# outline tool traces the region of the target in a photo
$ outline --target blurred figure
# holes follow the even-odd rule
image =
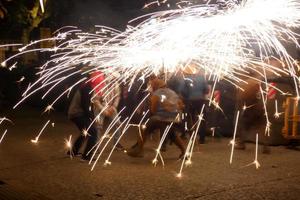
[[[160,79],[156,78],[150,81],[150,89],[152,93],[150,100],[150,110],[152,115],[150,119],[146,125],[146,128],[142,131],[142,135],[139,138],[136,145],[128,151],[128,155],[134,157],[139,157],[143,156],[143,148],[146,141],[146,137],[154,131],[154,130],[159,129],[161,134],[163,134],[167,126],[173,123],[173,124],[169,131],[168,135],[173,142],[177,145],[181,152],[179,158],[182,158],[185,152],[185,148],[182,140],[175,132],[179,130],[178,128],[178,124],[180,121],[180,114],[183,108],[183,103],[179,97],[175,92],[168,88],[166,86],[165,82]]]
[[[191,64],[184,68],[183,74],[184,72],[185,86],[186,95],[185,93],[187,111],[191,116],[191,120],[192,124],[190,125],[194,126],[198,120],[198,116],[200,115],[203,105],[207,103],[207,101],[205,97],[208,92],[209,92],[209,88],[206,80],[203,73],[197,69],[197,66]],[[203,114],[204,120],[201,121],[200,127],[197,134],[199,135],[199,141],[200,145],[205,143],[206,128],[206,109],[204,106]]]
[[[178,73],[170,79],[168,85],[178,93],[184,99],[184,103],[186,107],[185,111],[189,116],[186,117],[189,122],[189,127],[191,127],[198,121],[198,117],[200,114],[203,105],[207,102],[206,97],[209,91],[208,83],[206,81],[203,73],[197,69],[198,67],[191,63],[185,67],[182,71]],[[201,144],[205,144],[206,126],[206,120],[201,121],[200,127],[197,134],[198,134],[200,138],[199,141]],[[204,106],[203,116],[204,114],[204,119],[206,119],[206,109]]]
[[[97,135],[97,131],[94,125],[93,125],[87,130],[91,123],[94,118],[94,114],[91,108],[91,93],[92,89],[90,84],[83,83],[76,91],[71,101],[68,111],[68,118],[77,126],[80,131],[80,134],[76,140],[72,148],[72,152],[67,153],[76,156],[80,155],[79,151],[86,139],[87,140],[87,144],[82,155],[82,160],[89,160],[91,156],[91,152],[88,156],[88,153],[91,149],[96,143],[98,138]]]
[[[99,132],[102,132],[104,128],[104,119],[108,119],[110,123],[115,119],[118,113],[117,109],[120,101],[120,97],[121,93],[120,88],[118,83],[113,80],[117,78],[118,74],[113,74],[110,81],[105,76],[105,74],[100,71],[92,72],[91,79],[91,84],[94,91],[94,95],[92,100],[93,102],[93,106],[95,114],[95,117],[97,117],[97,121],[96,125]],[[124,150],[124,147],[120,143],[116,144],[121,134],[121,130],[116,132],[113,138],[116,145],[116,149],[120,150]],[[114,126],[119,127],[121,123],[119,119]]]
[[[123,116],[123,119],[129,116],[130,117],[133,113],[133,115],[129,123],[136,124],[137,124],[141,123],[141,119],[143,116],[143,112],[147,111],[149,106],[147,101],[145,101],[140,105],[136,111],[135,110],[148,93],[147,89],[147,85],[149,77],[144,78],[146,79],[141,79],[142,74],[138,74],[134,80],[132,80],[126,81],[129,83],[123,83],[121,93],[122,93],[122,97],[121,101],[119,105],[119,110],[123,108],[125,105],[125,111]],[[149,117],[144,117],[145,120]]]
[[[240,84],[244,91],[238,90],[236,98],[237,102],[236,110],[241,110],[240,121],[236,135],[236,143],[235,148],[242,150],[246,149],[245,143],[247,138],[247,134],[250,134],[251,130],[255,129],[259,130],[260,127],[265,127],[266,123],[266,119],[264,107],[262,99],[262,95],[259,87],[264,87],[264,84],[260,84],[256,79],[261,79],[260,75],[254,72],[249,75],[254,78],[243,78],[246,83]],[[264,132],[264,138],[260,141],[264,144],[262,152],[265,153],[270,153],[270,149],[268,146],[268,136]],[[266,96],[268,101],[270,101],[269,96],[269,92],[271,91],[270,89]]]

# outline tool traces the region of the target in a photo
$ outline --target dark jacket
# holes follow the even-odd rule
[[[89,85],[85,84],[76,91],[71,101],[68,111],[68,118],[72,119],[73,118],[81,116],[85,116],[91,119],[95,118],[94,117],[94,114],[91,108],[91,95],[93,95],[89,93],[91,92],[91,88]]]

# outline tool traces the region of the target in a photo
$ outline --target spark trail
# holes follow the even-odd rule
[[[78,74],[84,76],[98,70],[107,75],[106,79],[111,83],[100,91],[105,96],[118,84],[122,82],[131,86],[138,77],[144,80],[153,74],[157,75],[163,72],[171,74],[183,70],[186,66],[193,65],[197,70],[204,71],[215,86],[218,81],[225,80],[242,90],[240,84],[244,82],[244,78],[251,78],[267,88],[272,87],[267,81],[268,76],[288,76],[293,79],[295,87],[295,94],[299,99],[299,80],[297,74],[300,68],[296,61],[288,52],[285,47],[286,43],[291,43],[299,47],[297,40],[299,36],[294,30],[300,27],[300,2],[296,0],[245,0],[238,4],[233,0],[229,0],[223,7],[218,4],[188,4],[183,8],[166,10],[144,15],[131,20],[127,29],[123,31],[104,26],[96,26],[97,30],[95,33],[86,33],[75,27],[68,27],[58,30],[55,37],[32,42],[19,49],[19,53],[2,62],[1,66],[5,66],[14,59],[24,54],[32,52],[51,52],[52,56],[40,69],[38,80],[28,86],[17,106],[38,91],[49,88],[52,92],[63,80],[74,78]],[[68,88],[51,103],[44,111],[50,111],[55,103],[64,95],[70,92],[77,84],[90,81],[83,78]],[[51,48],[42,48],[34,49],[34,45],[44,41],[55,41],[57,45]],[[270,60],[275,60],[280,66],[271,65]],[[263,95],[266,91],[261,91],[265,105],[266,101]],[[267,134],[271,125],[267,124],[266,130]],[[128,120],[125,125],[125,130],[131,121]],[[43,98],[52,93],[47,91]],[[114,73],[119,73],[119,77],[113,76]],[[159,4],[167,1],[155,1]],[[278,88],[274,88],[283,94]]]

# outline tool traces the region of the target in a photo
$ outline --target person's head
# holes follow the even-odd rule
[[[105,86],[105,76],[103,72],[99,71],[95,71],[90,74],[90,84],[92,88],[93,90],[94,88],[95,93],[99,95],[103,94],[102,93],[102,91]]]
[[[150,90],[153,92],[157,90],[158,89],[166,87],[166,84],[164,80],[157,78],[155,78],[149,81]]]

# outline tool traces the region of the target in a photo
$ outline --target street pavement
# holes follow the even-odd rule
[[[181,179],[175,176],[179,171],[181,162],[177,160],[180,151],[173,145],[168,145],[167,152],[162,153],[165,164],[164,168],[160,161],[155,168],[151,163],[156,154],[154,150],[158,144],[158,136],[156,133],[147,141],[144,158],[131,158],[121,151],[116,151],[112,154],[110,166],[102,166],[108,155],[111,145],[106,150],[93,171],[87,162],[81,162],[79,157],[71,159],[66,154],[66,148],[65,141],[69,136],[76,137],[79,133],[75,126],[62,114],[42,114],[30,108],[26,108],[7,114],[14,122],[14,126],[7,122],[0,125],[0,137],[7,127],[8,131],[0,146],[0,200],[23,199],[76,200],[101,199],[151,199],[155,200],[166,199],[212,199],[241,200],[260,199],[269,200],[273,199],[300,200],[300,151],[290,150],[283,146],[271,146],[271,154],[262,154],[262,146],[259,146],[258,161],[262,166],[257,170],[254,165],[246,166],[254,161],[255,153],[255,144],[248,143],[245,151],[234,150],[233,163],[229,165],[230,149],[229,142],[231,138],[221,138],[207,137],[207,144],[201,145],[196,144],[192,160],[192,164],[189,168],[184,166]],[[134,142],[137,135],[137,130],[131,128],[120,142],[126,147],[130,147]],[[35,138],[49,118],[51,121],[39,138],[39,142],[35,144],[30,141]]]

